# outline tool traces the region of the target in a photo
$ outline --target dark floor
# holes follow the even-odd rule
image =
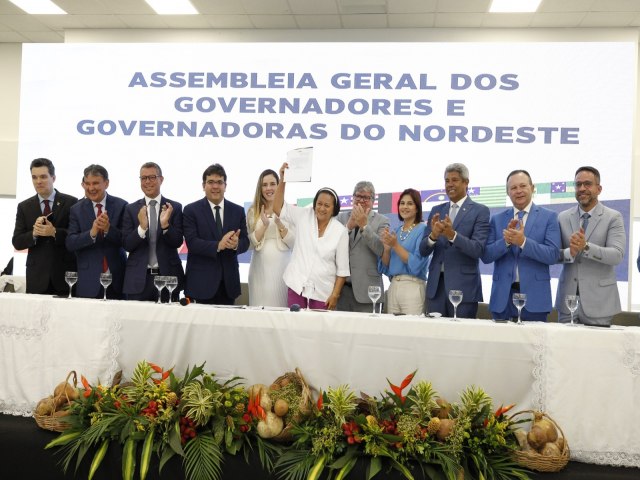
[[[0,415],[0,480],[30,480],[34,479],[53,480],[75,478],[70,474],[65,476],[57,464],[58,458],[54,453],[43,448],[49,441],[55,438],[58,434],[40,429],[32,418]],[[531,478],[545,480],[640,480],[640,469],[606,467],[575,462],[571,462],[563,471],[557,473],[535,474]],[[240,454],[236,456],[226,456],[223,468],[223,480],[240,479],[267,479],[271,478],[260,468],[256,457],[248,465]],[[98,473],[94,478],[104,480],[121,479],[120,460],[118,452],[109,451]],[[178,459],[175,458],[164,467],[161,477],[157,472],[157,464],[151,467],[148,479],[178,480],[182,478],[182,470]],[[348,478],[358,480],[366,478],[364,468],[356,468]],[[88,462],[80,466],[76,478],[87,478]],[[401,479],[400,474],[379,475],[375,479]]]

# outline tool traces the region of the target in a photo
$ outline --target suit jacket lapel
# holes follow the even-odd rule
[[[604,210],[601,203],[599,201],[595,208],[590,212],[591,216],[589,219],[589,221],[585,235],[587,241],[591,235],[596,229],[598,224],[602,217]]]
[[[531,208],[527,216],[525,225],[524,230],[525,236],[530,233],[534,226],[537,220],[537,217],[539,213],[539,209],[537,205],[532,204]]]
[[[467,195],[467,197],[463,203],[459,208],[453,223],[454,231],[461,221],[461,220],[472,207],[473,203],[471,199]],[[451,205],[449,202],[449,209]]]

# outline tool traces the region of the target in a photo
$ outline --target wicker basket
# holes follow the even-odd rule
[[[545,456],[535,450],[527,451],[522,451],[518,450],[513,452],[513,458],[518,464],[531,470],[542,472],[557,472],[563,469],[568,463],[570,456],[570,451],[566,437],[560,426],[549,416],[543,412],[539,412],[531,410],[524,410],[514,414],[511,418],[521,414],[530,414],[533,420],[537,414],[542,416],[552,422],[558,430],[558,437],[564,439],[563,448],[560,456]]]
[[[55,416],[54,414],[48,415],[41,415],[34,411],[33,416],[37,424],[40,428],[57,432],[63,432],[69,428],[70,426],[65,417]],[[71,371],[67,376],[66,381],[68,383],[70,378],[73,377],[73,387],[77,389],[77,375],[75,371]],[[70,400],[65,389],[62,394],[52,400],[56,403],[64,396],[69,404]]]
[[[299,422],[310,415],[312,409],[313,401],[310,388],[306,382],[302,374],[297,367],[294,372],[288,372],[276,379],[273,383],[279,383],[285,378],[295,385],[300,395],[299,411],[291,420],[289,423],[285,424],[284,429],[276,436],[271,439],[280,442],[290,442],[293,438],[291,431],[293,426],[292,422]]]

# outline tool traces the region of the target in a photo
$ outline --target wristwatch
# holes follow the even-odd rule
[[[588,242],[585,244],[584,251],[587,252],[588,252],[590,248],[590,244]]]

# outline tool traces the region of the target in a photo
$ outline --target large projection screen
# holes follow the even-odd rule
[[[602,171],[602,201],[623,213],[629,234],[632,143],[636,80],[636,45],[632,42],[535,42],[527,43],[243,43],[177,44],[25,44],[23,53],[17,198],[33,195],[28,166],[31,159],[43,156],[53,160],[57,169],[56,188],[81,197],[80,182],[84,166],[101,163],[110,173],[109,193],[132,201],[141,197],[138,178],[140,164],[151,160],[161,165],[164,175],[163,193],[186,204],[202,197],[201,174],[210,163],[221,163],[228,173],[227,199],[246,205],[251,201],[259,173],[266,168],[278,169],[291,149],[313,146],[312,182],[287,185],[287,201],[304,203],[323,185],[336,188],[348,210],[353,186],[358,180],[372,180],[378,193],[377,208],[397,221],[395,204],[399,192],[410,186],[422,191],[426,211],[443,200],[443,170],[448,163],[463,162],[470,169],[470,194],[496,212],[508,205],[504,187],[506,174],[517,167],[529,170],[536,186],[535,202],[560,211],[575,205],[572,180],[577,166],[593,165]],[[629,272],[627,259],[617,268],[623,305],[627,305]],[[483,266],[485,298],[488,302],[491,266]]]

